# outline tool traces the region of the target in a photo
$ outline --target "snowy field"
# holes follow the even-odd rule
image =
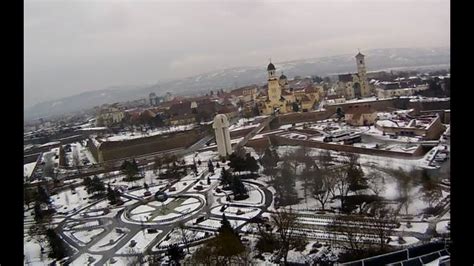
[[[156,129],[147,131],[148,132],[138,132],[140,131],[132,132],[124,132],[104,138],[103,141],[121,141],[140,138],[160,135],[165,134],[190,130],[194,128],[196,124],[190,124],[188,125],[174,126]]]
[[[56,195],[51,196],[52,203],[56,208],[57,212],[62,212],[67,213],[73,211],[74,209],[78,210],[90,204],[88,198],[89,196],[84,187],[85,186],[76,187],[74,192],[69,189],[65,190],[61,192]]]

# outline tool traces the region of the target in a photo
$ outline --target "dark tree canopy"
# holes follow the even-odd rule
[[[57,259],[61,259],[69,256],[73,253],[72,252],[71,248],[65,243],[63,241],[55,230],[51,229],[47,229],[46,233],[51,251],[50,252],[49,257]]]
[[[211,160],[209,160],[208,163],[208,169],[210,173],[214,173],[214,166]]]

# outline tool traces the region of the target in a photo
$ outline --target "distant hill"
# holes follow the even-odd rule
[[[160,95],[169,91],[176,95],[193,94],[211,90],[233,88],[253,84],[264,84],[266,80],[266,61],[259,67],[241,67],[223,70],[157,84],[152,86],[135,86],[117,87],[87,92],[55,100],[47,101],[37,104],[25,110],[25,120],[77,111],[107,103],[119,102],[148,97],[149,92],[154,92]],[[450,63],[450,48],[407,48],[375,49],[364,51],[368,71],[411,68],[429,69],[448,68]],[[279,74],[282,70],[287,77],[317,75],[321,76],[334,75],[342,73],[351,73],[356,71],[356,65],[353,53],[342,55],[274,63]]]

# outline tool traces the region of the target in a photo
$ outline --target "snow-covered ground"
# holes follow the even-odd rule
[[[258,124],[250,124],[248,125],[240,126],[232,125],[229,127],[229,131],[232,132],[245,129],[254,128],[260,125]]]
[[[25,178],[29,178],[32,174],[34,169],[36,166],[36,162],[31,162],[33,163],[24,164],[24,176]]]
[[[401,226],[399,228],[393,229],[396,231],[415,232],[421,233],[425,233],[429,225],[428,223],[421,222],[415,222],[411,223],[411,228],[408,228],[406,222],[400,222]]]
[[[227,207],[224,212],[227,217],[239,217],[249,219],[253,218],[261,212],[261,209],[257,208],[253,208],[235,207]],[[211,213],[217,215],[221,215],[224,213],[220,211],[220,207],[216,207],[211,210]],[[240,215],[239,213],[238,215],[239,211],[240,209]]]
[[[229,203],[234,203],[256,207],[257,206],[263,206],[264,204],[264,193],[256,186],[248,183],[244,186],[246,186],[248,192],[249,198],[248,198],[244,200],[235,200]],[[223,203],[228,203],[225,197],[222,200]]]
[[[166,247],[172,244],[183,244],[185,238],[188,243],[205,236],[205,232],[201,231],[192,230],[186,229],[184,229],[184,239],[183,236],[183,232],[179,229],[174,229],[163,239],[167,239],[161,241],[158,246],[161,248]],[[159,250],[155,247],[153,247],[153,250]]]
[[[118,254],[122,254],[141,253],[145,252],[150,243],[163,231],[159,230],[158,229],[156,233],[150,233],[146,230],[142,230],[138,232],[137,232],[133,238],[120,249],[117,253]],[[132,242],[136,242],[135,246],[131,247]]]
[[[25,265],[33,265],[35,266],[50,265],[48,264],[55,260],[48,257],[48,249],[45,244],[45,251],[42,255],[41,252],[41,248],[39,244],[37,242],[33,241],[28,241],[24,240],[24,249],[25,261]]]
[[[84,230],[72,232],[72,235],[74,238],[80,241],[85,244],[89,243],[93,238],[97,236],[101,233],[104,232],[105,229],[101,228],[100,229]],[[69,231],[70,232],[65,232],[66,234],[71,232]]]
[[[195,124],[190,124],[188,125],[172,126],[170,127],[154,129],[155,130],[150,130],[146,132],[138,132],[140,131],[132,132],[123,132],[116,135],[112,135],[102,139],[104,141],[120,141],[140,138],[160,135],[175,132],[185,131],[193,129],[195,126]]]
[[[51,196],[52,203],[56,208],[57,212],[70,212],[75,209],[77,210],[82,208],[90,204],[88,198],[89,196],[83,185],[79,187],[76,187],[74,191],[67,189],[61,192],[56,195]]]
[[[396,246],[405,246],[412,245],[420,241],[420,240],[414,237],[406,236],[402,238],[407,242],[403,244],[399,244],[398,239],[398,237],[392,236],[390,236],[391,242],[390,240],[389,245]]]
[[[172,188],[167,189],[166,192],[167,194],[172,195],[177,194],[188,188],[192,187],[195,183],[197,180],[194,176],[194,180],[196,181],[180,181],[176,183],[172,186],[175,190],[173,191],[169,190]],[[191,178],[191,175],[187,175],[190,176]]]
[[[449,220],[445,221],[442,221],[437,223],[436,226],[436,232],[439,234],[445,234],[449,233],[449,229],[448,231],[447,227],[450,222]]]
[[[91,265],[93,265],[99,261],[102,257],[101,255],[95,255],[87,253],[83,253],[75,260],[70,264],[76,266]],[[88,258],[92,257],[93,259],[93,260]]]
[[[211,218],[212,219],[207,219],[197,224],[197,226],[205,228],[214,229],[218,229],[221,225],[221,220],[219,220]],[[189,225],[193,225],[193,222],[195,221],[190,221],[185,224]]]
[[[125,228],[120,228],[125,233],[119,233],[115,230],[113,230],[106,235],[92,246],[89,250],[91,251],[95,251],[96,252],[109,250],[113,248],[117,243],[120,239],[122,239],[129,230]]]

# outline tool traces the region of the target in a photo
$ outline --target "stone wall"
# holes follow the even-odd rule
[[[430,126],[427,130],[426,135],[426,139],[431,140],[435,140],[440,138],[443,133],[446,129],[444,125],[442,123],[440,118],[438,117]]]
[[[99,159],[98,150],[96,146],[95,147],[94,142],[93,140],[89,138],[87,141],[86,145],[89,150],[93,156],[96,161],[96,162],[100,162]]]
[[[24,159],[23,160],[24,164],[31,163],[37,161],[38,157],[43,153],[40,152],[32,154],[24,155]]]
[[[446,101],[423,102],[409,102],[408,105],[408,109],[415,109],[416,112],[426,111],[441,110],[445,110],[450,109],[450,100],[446,100]]]
[[[251,128],[247,128],[239,130],[231,131],[230,134],[231,139],[233,139],[243,137],[247,135],[249,133],[255,128],[253,127]]]
[[[272,145],[272,144],[268,136],[266,136],[257,139],[249,140],[245,146],[253,148],[256,152],[261,154],[264,150]]]
[[[144,138],[121,141],[111,141],[102,143],[98,150],[98,157],[100,162],[120,159],[148,154],[168,150],[187,147],[199,140],[203,135],[199,130],[190,130],[185,132],[171,133],[172,134],[153,136]]]
[[[304,140],[298,140],[286,138],[279,136],[275,135],[271,135],[269,138],[272,145],[282,146],[283,145],[298,146],[302,146],[322,149],[331,150],[342,152],[346,152],[364,154],[377,156],[381,156],[397,158],[416,158],[422,156],[425,152],[421,145],[419,145],[415,152],[411,153],[375,149],[356,147],[349,145],[343,145],[312,141]]]
[[[326,110],[331,113],[335,113],[339,106],[345,112],[348,107],[353,105],[362,104],[370,104],[376,111],[381,112],[388,112],[393,111],[396,109],[415,109],[417,115],[421,111],[450,109],[450,100],[437,101],[429,102],[410,102],[410,98],[395,98],[391,99],[381,99],[377,101],[371,101],[356,103],[344,103],[325,106]]]
[[[335,112],[335,108],[334,111],[328,111],[330,110],[322,111],[305,112],[299,113],[292,113],[280,115],[275,118],[270,125],[272,129],[278,128],[281,125],[297,123],[310,122],[318,121],[327,119],[332,116]]]

